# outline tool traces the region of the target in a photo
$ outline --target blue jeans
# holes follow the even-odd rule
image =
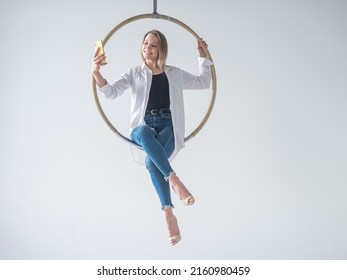
[[[174,138],[171,114],[159,114],[155,115],[147,114],[144,119],[146,125],[141,125],[132,130],[130,137],[133,141],[141,146],[147,154],[145,164],[146,162],[146,167],[150,174],[151,179],[158,195],[163,209],[167,207],[173,207],[171,199],[170,186],[168,180],[169,176],[173,173],[173,170],[168,159],[174,150]]]

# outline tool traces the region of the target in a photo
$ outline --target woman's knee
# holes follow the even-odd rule
[[[140,125],[133,129],[130,136],[132,140],[136,141],[137,140],[141,140],[148,137],[153,137],[155,134],[154,130],[150,127],[147,125]]]

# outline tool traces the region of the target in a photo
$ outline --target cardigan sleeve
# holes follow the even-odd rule
[[[131,87],[133,80],[133,69],[129,69],[126,73],[122,74],[116,81],[111,84],[107,83],[103,87],[99,87],[99,90],[104,98],[109,99],[113,99],[123,94],[125,90]]]
[[[182,71],[182,75],[183,89],[205,89],[209,88],[211,84],[212,76],[210,66],[213,65],[213,62],[206,58],[199,57],[199,73],[198,75],[194,75],[183,70]]]

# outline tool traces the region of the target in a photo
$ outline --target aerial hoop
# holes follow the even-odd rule
[[[104,39],[102,44],[106,45],[109,39],[120,29],[126,25],[132,22],[144,19],[152,18],[157,19],[161,19],[172,22],[180,26],[186,30],[194,36],[196,40],[200,41],[201,37],[188,26],[182,22],[172,17],[156,13],[156,1],[154,1],[154,10],[152,14],[143,14],[131,17],[125,20],[112,29]],[[217,85],[216,84],[216,73],[214,65],[210,66],[212,77],[212,94],[209,107],[204,117],[198,126],[190,133],[184,138],[184,143],[196,136],[206,123],[213,109],[215,101]],[[96,82],[92,75],[92,85],[94,98],[99,112],[106,123],[110,129],[124,140],[136,146],[140,146],[137,144],[127,137],[120,133],[107,117],[102,107],[97,93]],[[207,48],[203,44],[202,46],[209,60],[213,61],[211,56]]]

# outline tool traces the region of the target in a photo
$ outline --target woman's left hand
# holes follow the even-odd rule
[[[204,57],[205,59],[206,55],[206,51],[205,53],[203,46],[202,48],[203,45],[207,50],[207,46],[208,46],[206,42],[202,39],[198,40],[198,49],[199,55],[200,57]]]

